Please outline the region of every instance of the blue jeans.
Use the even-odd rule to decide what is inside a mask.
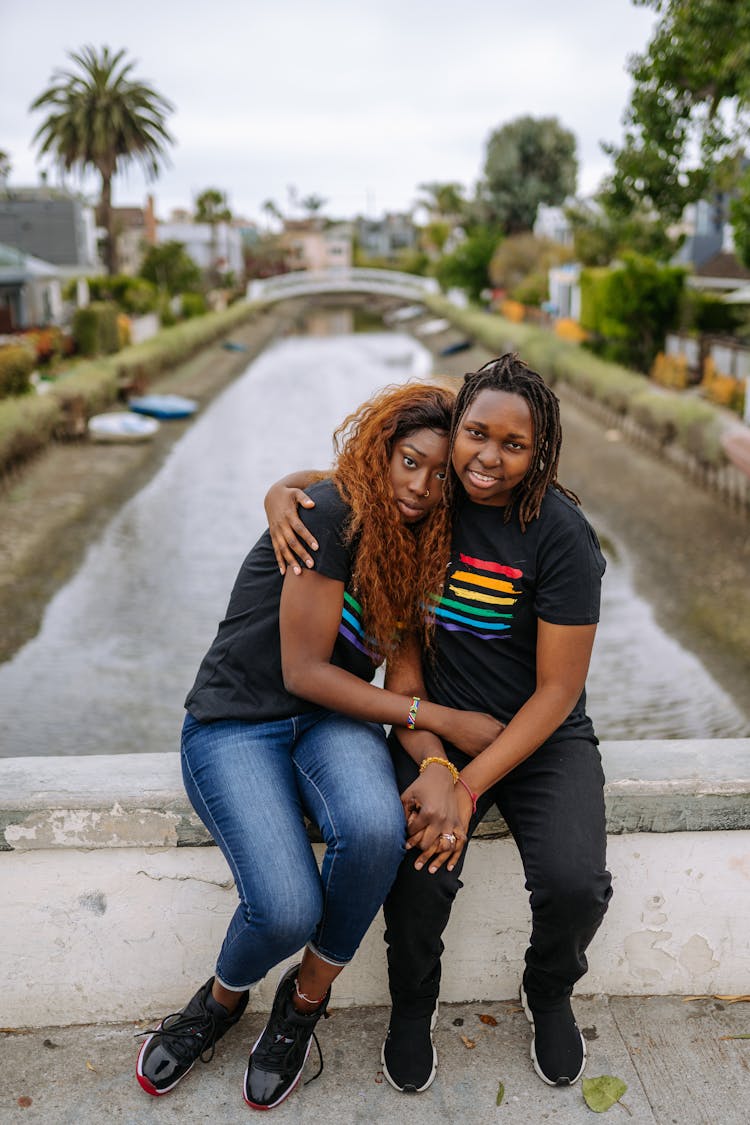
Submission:
[[[405,821],[393,767],[382,727],[319,710],[279,721],[256,723],[228,720],[202,724],[188,713],[183,727],[181,760],[184,783],[191,803],[223,853],[234,877],[240,901],[228,928],[216,965],[216,977],[230,990],[244,990],[306,944],[326,962],[342,966],[350,961],[391,886],[404,853]],[[327,849],[319,872],[303,820],[305,815],[318,826]]]

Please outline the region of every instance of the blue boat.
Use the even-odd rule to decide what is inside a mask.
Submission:
[[[469,339],[466,339],[452,343],[446,346],[440,350],[439,354],[444,357],[459,353],[469,349],[472,345],[473,341]]]
[[[196,401],[174,394],[150,394],[142,396],[131,398],[128,404],[131,411],[165,420],[187,418],[197,411],[199,405]]]

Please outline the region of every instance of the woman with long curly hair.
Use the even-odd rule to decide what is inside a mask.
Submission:
[[[385,390],[346,419],[336,434],[337,456],[331,475],[308,489],[315,507],[305,514],[305,528],[317,546],[315,570],[302,582],[282,574],[267,530],[242,564],[224,618],[187,697],[181,751],[183,778],[191,803],[229,862],[240,900],[219,953],[215,971],[181,1011],[166,1017],[141,1045],[136,1072],[141,1087],[155,1097],[171,1091],[199,1059],[210,1061],[217,1041],[239,1020],[247,1005],[249,988],[304,946],[304,955],[281,977],[267,1025],[252,1048],[242,1090],[247,1104],[261,1110],[278,1105],[298,1083],[319,1018],[326,1014],[332,982],[351,959],[391,885],[405,850],[405,818],[381,722],[432,731],[474,754],[495,737],[500,725],[486,714],[453,710],[379,688],[369,682],[384,658],[395,667],[406,648],[427,643],[420,592],[438,586],[448,558],[449,528],[441,496],[446,474],[452,395],[434,386],[411,384]],[[319,873],[305,827],[305,816],[317,826],[327,848]]]

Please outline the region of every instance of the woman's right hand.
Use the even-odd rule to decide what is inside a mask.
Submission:
[[[298,514],[299,505],[307,509],[315,507],[315,502],[301,489],[287,486],[279,482],[271,486],[264,501],[270,535],[277,563],[282,575],[286,573],[287,567],[291,567],[295,574],[302,574],[300,562],[310,569],[315,565],[309,551],[317,550],[318,544],[311,532],[305,526]]]
[[[450,710],[450,727],[441,736],[470,757],[475,757],[497,738],[506,725],[487,713],[470,711]]]

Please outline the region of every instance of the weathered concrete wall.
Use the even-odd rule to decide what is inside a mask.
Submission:
[[[176,1009],[209,974],[236,897],[222,854],[213,846],[194,846],[207,838],[183,795],[176,754],[107,757],[12,759],[0,763],[0,837],[6,850],[0,857],[0,926],[3,936],[1,1025],[18,1027],[129,1019]],[[616,890],[608,916],[590,951],[590,972],[581,991],[619,994],[747,992],[750,898],[750,740],[716,742],[619,743],[602,746],[608,779],[609,859]],[[518,854],[501,821],[493,821],[469,850],[461,895],[447,934],[443,994],[446,1000],[508,998],[516,990],[530,923]],[[377,921],[335,990],[337,1005],[387,1002],[382,920]],[[256,990],[253,1006],[267,1008],[274,988],[276,973]]]

